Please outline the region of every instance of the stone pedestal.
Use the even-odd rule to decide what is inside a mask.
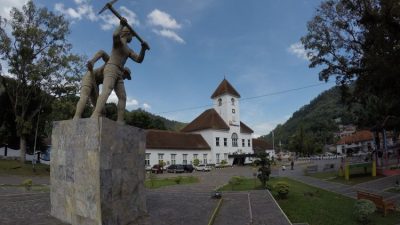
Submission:
[[[119,225],[144,224],[147,216],[144,184],[145,176],[145,132],[141,129],[126,125],[120,125],[115,122],[105,118],[97,119],[83,119],[54,122],[52,134],[52,145],[50,169],[51,173],[51,215],[65,222],[75,225]]]

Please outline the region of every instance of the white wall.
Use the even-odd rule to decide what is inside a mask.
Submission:
[[[171,154],[175,154],[175,164],[183,164],[183,155],[187,153],[187,164],[192,164],[192,163],[194,159],[194,154],[197,154],[201,164],[202,162],[203,164],[203,155],[207,153],[207,163],[210,163],[211,157],[211,151],[209,150],[189,150],[169,149],[146,149],[146,154],[150,154],[150,167],[159,163],[159,154],[163,154],[163,161],[168,164],[166,165],[171,165],[172,163]]]

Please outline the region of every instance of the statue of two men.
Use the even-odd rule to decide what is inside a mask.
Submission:
[[[146,50],[149,50],[149,46],[146,42],[142,42],[140,54],[136,54],[128,45],[131,41],[133,37],[131,31],[127,28],[128,24],[126,19],[123,16],[120,21],[120,24],[113,33],[113,44],[111,54],[109,57],[104,51],[99,51],[88,63],[88,72],[84,77],[82,81],[81,97],[78,103],[74,118],[80,118],[89,95],[90,95],[92,101],[95,106],[94,112],[92,113],[91,118],[96,118],[102,115],[107,100],[112,91],[114,89],[118,98],[117,111],[117,122],[124,124],[124,115],[126,104],[126,94],[123,79],[130,79],[130,70],[124,66],[128,58],[129,58],[138,63],[142,62],[144,58]],[[106,62],[102,67],[92,71],[94,63],[101,58]],[[101,80],[103,84],[101,95],[96,98],[98,94],[98,85],[101,84]]]

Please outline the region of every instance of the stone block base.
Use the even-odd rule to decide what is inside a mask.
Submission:
[[[54,122],[52,134],[52,144],[50,168],[51,192],[51,215],[65,222],[75,225],[115,225],[146,224],[147,211],[144,185],[145,175],[145,132],[138,128],[126,125],[120,125],[115,122],[105,118],[97,119],[83,119]]]

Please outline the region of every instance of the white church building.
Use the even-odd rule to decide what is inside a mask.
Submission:
[[[213,103],[213,108],[207,109],[179,132],[155,130],[148,130],[146,144],[146,166],[152,166],[164,161],[166,165],[175,164],[191,164],[194,159],[198,159],[202,164],[217,164],[224,160],[230,165],[251,163],[253,155],[253,141],[252,136],[253,130],[240,120],[240,107],[239,103],[240,95],[225,78],[211,96]]]

